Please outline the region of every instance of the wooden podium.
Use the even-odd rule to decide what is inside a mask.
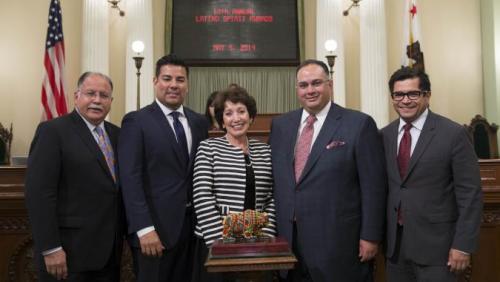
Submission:
[[[0,281],[16,282],[21,281],[35,281],[36,274],[33,262],[33,255],[29,224],[24,202],[24,187],[25,167],[0,166]],[[479,248],[472,258],[472,267],[467,270],[462,281],[480,282],[485,281],[499,281],[500,273],[500,159],[479,160],[481,172],[481,181],[484,194],[484,201],[483,219],[481,227]],[[246,258],[242,259],[232,258],[212,260],[208,258],[206,265],[209,271],[218,272],[236,273],[242,276],[246,273],[252,275],[265,273],[269,270],[291,269],[296,261],[294,255],[271,258]],[[132,277],[132,266],[130,254],[126,251],[122,265],[122,282],[129,281],[135,281]],[[376,282],[385,281],[383,255],[378,255],[375,273]]]
[[[287,270],[293,268],[297,260],[289,248],[285,240],[280,237],[269,242],[255,243],[238,243],[225,245],[222,241],[216,242],[211,248],[205,264],[208,272],[219,272],[224,274],[230,281],[272,281],[273,276],[270,271],[279,270]],[[222,255],[213,255],[213,253],[217,253]]]

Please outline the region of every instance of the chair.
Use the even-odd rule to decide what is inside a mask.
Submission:
[[[10,129],[4,128],[2,124],[0,122],[0,165],[2,165],[9,164],[10,160],[10,152],[13,134],[12,136],[12,125],[11,123]]]
[[[484,119],[481,115],[477,115],[471,120],[470,125],[464,125],[467,129],[472,140],[475,151],[479,159],[494,159],[499,158],[497,140],[497,135],[498,125],[494,124],[495,123],[489,124],[485,117]]]

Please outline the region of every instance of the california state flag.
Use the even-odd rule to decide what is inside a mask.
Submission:
[[[406,66],[422,68],[424,71],[424,60],[420,30],[419,15],[420,10],[416,0],[402,0],[405,1],[403,17],[403,41],[402,52],[403,50],[401,66]]]

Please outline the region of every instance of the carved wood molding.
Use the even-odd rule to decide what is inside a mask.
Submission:
[[[20,233],[18,232],[28,233],[30,229],[29,225],[29,221],[27,217],[0,217],[0,233]]]
[[[31,235],[28,235],[24,240],[19,243],[14,251],[10,257],[8,263],[8,277],[10,282],[25,281],[37,281],[37,273],[34,261],[33,242]]]
[[[484,210],[483,212],[482,223],[491,224],[500,225],[500,210]]]
[[[459,279],[457,280],[460,282],[469,282],[471,281],[472,273],[472,261],[471,259],[470,265],[459,275]]]
[[[123,282],[135,282],[136,280],[135,276],[133,272],[133,264],[132,253],[127,243],[125,242],[124,241],[123,251],[121,260],[120,281]]]

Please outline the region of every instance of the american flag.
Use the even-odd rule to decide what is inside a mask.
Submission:
[[[48,19],[48,26],[46,40],[44,60],[44,75],[41,94],[41,100],[43,109],[42,120],[49,120],[56,117],[61,116],[67,113],[66,95],[64,74],[65,54],[64,41],[62,25],[62,18],[60,4],[60,0],[51,0]]]

